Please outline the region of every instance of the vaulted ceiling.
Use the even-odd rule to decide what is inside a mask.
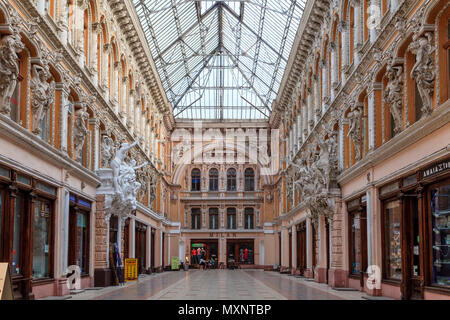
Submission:
[[[172,105],[174,117],[178,119],[214,119],[218,120],[229,119],[243,120],[268,118],[272,109],[272,101],[276,98],[303,11],[306,0],[245,0],[223,1],[189,0],[133,0],[137,12],[168,98]]]

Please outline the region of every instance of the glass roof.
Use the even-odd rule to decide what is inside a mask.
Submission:
[[[245,0],[223,1],[197,0],[133,0],[163,85],[173,109],[175,119],[243,119],[266,119],[270,116],[272,102],[276,97],[304,8],[306,0]]]

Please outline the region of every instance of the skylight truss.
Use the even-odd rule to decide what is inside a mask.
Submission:
[[[270,115],[272,102],[276,97],[304,8],[306,0],[257,0],[225,1],[187,0],[133,0],[162,82],[172,106],[175,119],[234,119],[238,120],[265,119]]]

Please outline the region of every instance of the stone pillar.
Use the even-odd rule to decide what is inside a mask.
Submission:
[[[311,132],[314,125],[314,106],[313,91],[311,87],[309,87],[306,89],[307,93],[308,117],[308,133],[310,133]]]
[[[311,219],[308,217],[306,221],[306,251],[307,269],[310,270],[311,270],[312,266],[312,240],[311,223]]]
[[[100,166],[100,121],[97,119],[95,119],[94,140],[93,149],[94,147],[94,170],[98,170]]]
[[[207,220],[206,218],[207,214],[207,210],[206,208],[202,208],[201,211],[201,228],[204,229],[208,228],[207,224]]]
[[[314,75],[313,77],[314,95],[314,121],[315,125],[320,119],[322,113],[321,106],[321,99],[320,80],[318,75]]]
[[[66,188],[62,188],[62,207],[61,230],[62,237],[61,242],[61,271],[64,276],[65,273],[68,266],[68,258],[69,236],[69,192]]]
[[[303,141],[305,141],[308,136],[308,108],[307,101],[304,97],[302,100],[302,118],[303,122],[302,126],[303,130]]]
[[[377,25],[377,26],[373,28],[369,28],[369,39],[370,43],[374,43],[377,37],[381,26],[379,25]],[[370,0],[370,5],[372,6],[376,6],[378,9],[379,7],[380,17],[375,19],[381,23],[381,14],[382,16],[381,10],[381,6],[379,5],[378,0]]]
[[[297,238],[296,226],[295,224],[291,227],[292,241],[291,245],[292,251],[292,270],[294,271],[297,267],[297,246],[296,248]]]
[[[146,265],[147,269],[148,269],[152,267],[151,264],[151,258],[152,250],[151,252],[152,245],[151,238],[151,234],[152,228],[150,224],[149,226],[148,224],[146,233],[147,249]]]
[[[322,114],[326,111],[327,105],[329,98],[329,75],[327,62],[326,58],[319,61],[319,66],[321,70],[322,78]]]
[[[225,209],[223,208],[219,208],[219,216],[220,228],[224,229],[225,227]]]
[[[336,59],[338,55],[337,54],[337,50],[336,45],[334,42],[330,42],[328,48],[328,49],[331,53],[331,64],[330,68],[331,68],[331,95],[330,99],[333,100],[335,96],[335,92],[334,88],[336,87],[337,83],[337,72],[338,68]]]
[[[376,96],[381,94],[382,84],[377,82],[372,84],[369,88],[368,93],[368,135],[369,133],[368,142],[369,152],[374,150],[376,146]]]
[[[339,169],[342,171],[344,168],[345,163],[344,160],[344,154],[345,148],[344,144],[345,140],[344,133],[344,125],[342,119],[340,119],[339,122],[338,141],[338,161]]]
[[[298,149],[300,148],[302,141],[302,128],[301,123],[302,125],[301,118],[301,113],[300,111],[296,118],[297,126],[297,145]]]

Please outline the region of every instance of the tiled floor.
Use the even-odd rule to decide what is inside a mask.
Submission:
[[[184,300],[262,300],[266,299],[275,300],[331,300],[352,299],[361,300],[364,293],[356,291],[336,291],[326,285],[274,272],[267,272],[260,270],[193,270],[189,271],[166,272],[141,278],[136,282],[127,283],[125,287],[110,287],[97,290],[89,290],[71,297],[72,300],[88,299],[99,300],[141,300],[145,299],[158,300],[171,300],[175,299]]]

